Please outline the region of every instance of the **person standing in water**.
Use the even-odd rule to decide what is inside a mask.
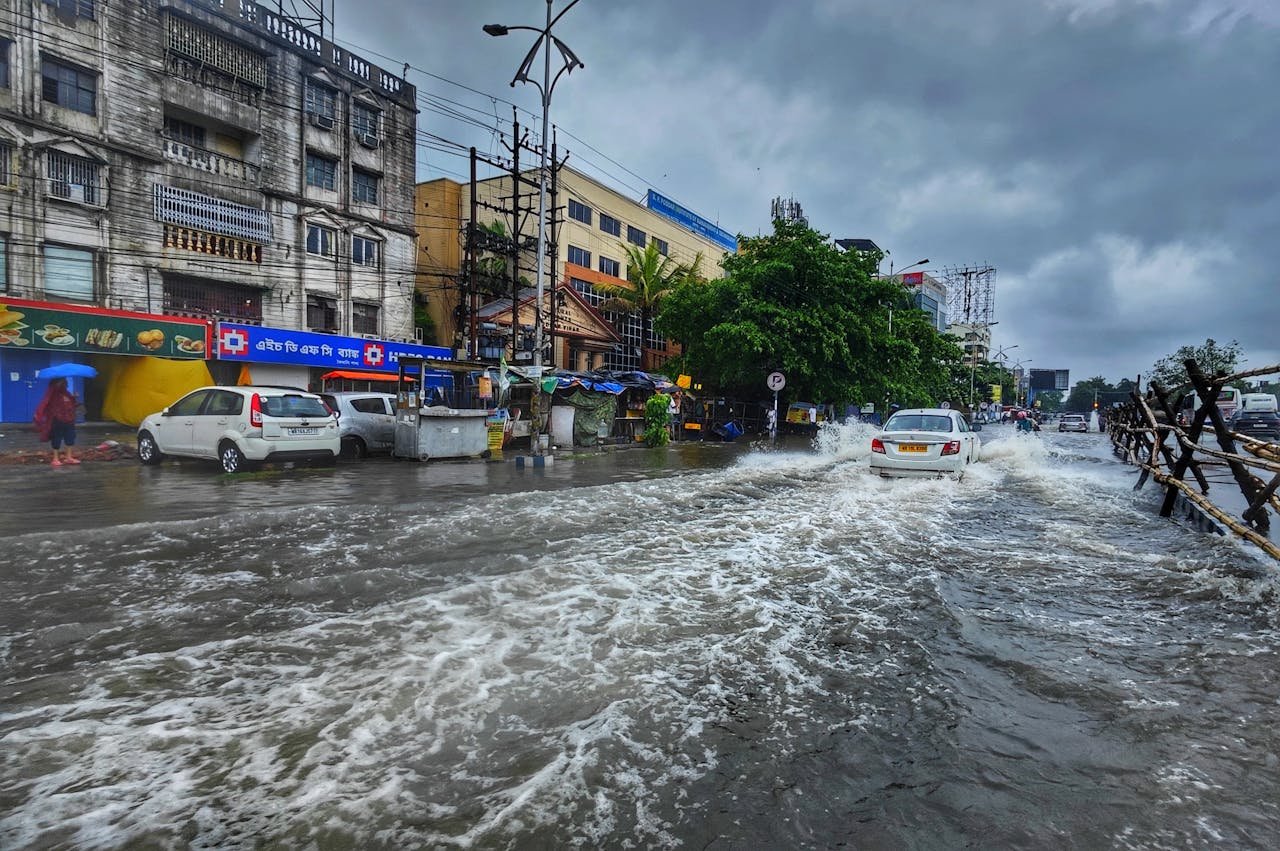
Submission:
[[[53,451],[51,466],[56,468],[65,465],[80,465],[80,461],[72,455],[71,448],[76,442],[75,424],[76,420],[77,398],[68,390],[66,378],[54,378],[50,382],[44,396],[36,408],[34,421],[42,440],[49,440]]]

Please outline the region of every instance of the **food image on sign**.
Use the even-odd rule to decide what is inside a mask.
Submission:
[[[67,346],[75,343],[76,339],[71,333],[70,329],[64,327],[53,323],[48,323],[42,328],[35,331],[35,335],[42,337],[46,343],[57,346]]]
[[[85,336],[86,345],[104,349],[118,349],[125,336],[120,332],[115,330],[94,328],[88,331]]]
[[[174,340],[175,344],[180,351],[197,354],[205,352],[205,344],[203,340],[190,338],[182,335],[175,335]]]
[[[28,345],[29,341],[23,336],[23,332],[28,326],[20,320],[26,317],[24,313],[8,309],[5,305],[0,305],[0,345],[11,345],[20,347]]]
[[[136,336],[137,342],[143,347],[152,351],[157,350],[163,346],[165,340],[165,336],[163,331],[159,329],[153,329],[145,331],[138,332]]]

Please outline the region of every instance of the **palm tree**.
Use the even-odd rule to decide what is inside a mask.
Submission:
[[[651,348],[653,316],[660,301],[679,284],[698,276],[702,257],[699,253],[690,265],[680,264],[659,252],[656,242],[651,241],[644,249],[629,243],[619,243],[627,257],[627,279],[630,286],[601,282],[594,283],[594,288],[608,297],[600,306],[605,310],[641,315],[641,348]]]

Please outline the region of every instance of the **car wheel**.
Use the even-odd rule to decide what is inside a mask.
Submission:
[[[149,432],[144,431],[138,435],[137,454],[141,463],[145,465],[158,465],[163,461],[164,456],[154,438]]]
[[[368,452],[367,447],[363,440],[357,437],[344,439],[341,446],[341,454],[343,458],[353,460],[362,460],[367,456]]]
[[[231,474],[245,471],[248,467],[247,460],[241,450],[233,442],[225,441],[219,446],[219,462],[224,472]]]

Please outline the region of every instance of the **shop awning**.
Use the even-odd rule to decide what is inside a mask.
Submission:
[[[385,373],[350,370],[334,370],[322,375],[322,380],[342,379],[390,382],[395,383],[398,379],[397,373]],[[406,381],[413,380],[413,377],[406,376]]]

